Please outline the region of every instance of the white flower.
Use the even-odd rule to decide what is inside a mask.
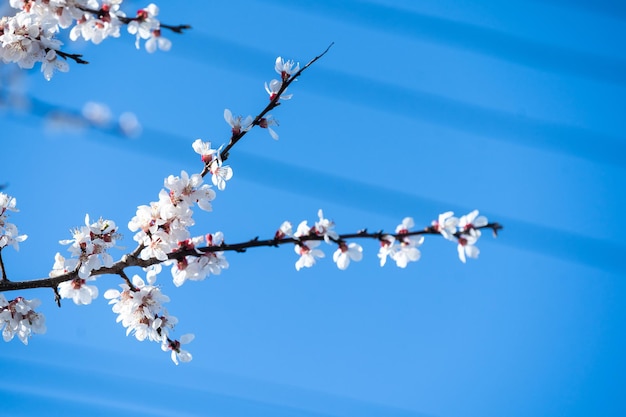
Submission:
[[[409,217],[405,217],[400,225],[397,226],[395,230],[396,234],[404,233],[408,232],[410,228],[414,227],[414,222],[413,218]]]
[[[440,233],[446,239],[450,240],[454,240],[455,238],[454,234],[457,232],[457,227],[459,223],[459,219],[453,216],[454,213],[452,211],[448,211],[439,215],[437,220],[432,222],[432,226],[434,230]]]
[[[112,306],[112,311],[118,315],[117,320],[127,329],[126,335],[133,334],[138,341],[147,340],[163,343],[167,339],[169,331],[177,322],[176,318],[169,315],[162,303],[169,302],[169,297],[163,294],[159,288],[151,284],[147,284],[136,274],[132,279],[133,289],[126,284],[121,284],[122,291],[110,289],[105,292],[104,296]]]
[[[385,265],[387,257],[391,257],[392,254],[395,250],[395,244],[394,246],[395,238],[390,235],[385,235],[380,241],[380,247],[379,251],[377,255],[379,258],[381,267]]]
[[[218,158],[212,162],[210,169],[212,176],[212,182],[220,191],[224,190],[226,185],[226,181],[230,180],[233,175],[233,171],[231,167],[226,165],[222,165],[222,161],[218,152]]]
[[[384,236],[381,240],[381,247],[378,254],[381,266],[384,266],[388,257],[394,260],[399,268],[405,268],[409,262],[413,262],[420,259],[421,253],[418,248],[423,243],[424,239],[424,235],[408,236],[409,229],[414,226],[413,218],[405,217],[401,224],[396,227],[396,237],[388,235]]]
[[[425,237],[421,236],[416,237],[418,238],[412,238],[404,237],[399,245],[396,246],[396,250],[389,256],[395,261],[397,266],[401,268],[405,268],[409,262],[413,262],[419,260],[421,256],[421,252],[416,248],[423,243]]]
[[[467,232],[473,229],[477,232],[478,236],[480,236],[480,232],[478,229],[487,225],[489,220],[484,216],[479,216],[479,210],[474,210],[468,214],[463,216],[459,220],[459,227],[463,232]]]
[[[315,224],[314,228],[316,235],[323,236],[326,243],[330,243],[332,241],[336,241],[340,238],[337,232],[333,230],[334,228],[334,222],[333,222],[325,218],[324,219],[323,210],[319,208],[318,213],[319,220]]]
[[[296,73],[300,70],[299,63],[295,64],[293,60],[284,61],[279,55],[275,62],[275,71],[280,75],[282,80],[286,81],[290,78],[292,74]]]
[[[44,59],[42,61],[41,70],[44,75],[44,78],[49,81],[52,78],[54,70],[62,72],[69,72],[69,67],[68,63],[64,60],[60,60],[58,59],[56,51],[51,48],[46,54]]]
[[[269,126],[278,126],[279,124],[277,120],[273,119],[271,115],[267,115],[267,117],[261,118],[259,122],[259,127],[268,129],[268,131],[270,135],[274,140],[279,140],[279,135]]]
[[[326,255],[319,249],[315,248],[320,245],[319,241],[309,240],[311,241],[301,242],[295,245],[294,248],[295,252],[301,256],[295,264],[296,270],[300,271],[299,270],[304,267],[310,268],[315,264],[316,258],[322,258]]]
[[[12,246],[15,250],[19,250],[19,243],[27,239],[28,235],[19,235],[18,232],[17,226],[11,223],[6,223],[2,224],[0,218],[0,249],[6,246]]]
[[[303,236],[309,235],[311,229],[308,227],[306,219],[300,223],[299,224],[294,234],[294,237],[299,238]]]
[[[145,46],[147,52],[151,53],[156,52],[157,48],[163,51],[169,51],[172,44],[170,40],[162,37],[160,29],[156,29],[151,32],[151,37],[146,41]]]
[[[97,4],[89,5],[99,9],[99,14],[95,15],[87,13],[81,13],[80,17],[76,17],[77,19],[76,25],[71,30],[69,36],[72,41],[74,41],[81,37],[86,40],[98,44],[108,37],[120,37],[120,28],[122,24],[118,17],[126,17],[119,9],[119,2],[106,2],[100,8]],[[69,16],[62,16],[67,19]]]
[[[102,266],[109,267],[113,265],[113,258],[106,251],[115,245],[117,234],[117,229],[113,221],[100,218],[97,222],[91,224],[88,213],[85,217],[85,226],[76,228],[72,231],[73,239],[61,240],[60,243],[71,245],[68,249],[74,257],[78,258],[79,264],[78,276],[83,279],[88,278],[93,270],[98,269]]]
[[[156,5],[152,3],[145,8],[138,11],[136,16],[132,21],[128,23],[127,27],[128,33],[136,35],[136,42],[135,44],[138,50],[140,46],[140,39],[150,39],[153,35],[153,31],[159,30],[160,22],[155,17],[158,13],[159,9]]]
[[[233,117],[232,112],[228,109],[224,109],[224,118],[227,123],[231,126],[232,135],[235,136],[239,135],[243,131],[248,131],[252,126],[252,122],[253,120],[251,116],[247,116],[246,118],[242,120],[242,116]]]
[[[469,229],[469,233],[463,233],[458,239],[457,252],[458,250],[459,259],[464,263],[466,263],[466,257],[474,258],[478,257],[480,251],[475,245],[480,235],[478,230],[473,229]]]
[[[293,233],[292,228],[292,224],[288,221],[284,221],[276,232],[275,235],[275,239],[283,239],[284,237],[288,237],[292,236]]]
[[[40,305],[39,299],[27,300],[22,297],[18,297],[8,302],[1,293],[0,296],[0,328],[4,341],[7,342],[13,339],[17,335],[20,341],[26,345],[32,333],[38,334],[42,334],[46,332],[45,317],[43,314],[35,312],[34,309]]]
[[[193,142],[192,146],[195,152],[201,155],[201,158],[204,163],[207,164],[213,160],[213,156],[217,153],[217,150],[211,148],[211,143],[202,141],[201,139],[197,139],[197,140]]]
[[[15,250],[19,250],[19,243],[27,239],[28,235],[19,235],[17,226],[12,223],[8,222],[8,218],[9,212],[17,212],[16,203],[16,199],[4,193],[0,193],[0,249],[6,246],[13,246]]]
[[[173,362],[177,365],[181,362],[190,362],[192,359],[192,355],[188,351],[181,349],[181,345],[190,343],[195,337],[193,334],[185,334],[180,337],[180,341],[176,340],[169,340],[165,341],[161,346],[163,351],[171,350],[171,358]]]
[[[163,230],[158,230],[157,232],[153,233],[141,242],[145,245],[140,254],[140,258],[144,260],[155,258],[161,261],[165,261],[169,258],[167,254],[172,248],[172,243],[170,237]]]
[[[91,285],[86,285],[86,281],[95,281],[96,278],[90,277],[86,279],[78,278],[73,279],[73,280],[60,283],[58,287],[58,291],[61,298],[72,298],[75,304],[80,305],[89,305],[98,295],[98,287]]]
[[[194,174],[190,177],[186,171],[181,171],[180,177],[171,175],[164,180],[164,186],[170,190],[170,200],[175,207],[182,202],[192,207],[195,202],[199,207],[205,210],[210,211],[212,207],[210,203],[215,197],[215,193],[209,185],[203,184],[203,177],[199,174]]]
[[[266,91],[269,95],[269,100],[274,100],[278,95],[283,84],[281,80],[272,79],[269,84],[266,81],[264,85]],[[284,100],[288,100],[292,98],[292,94],[285,94],[286,88],[279,97]]]
[[[361,260],[363,255],[361,246],[355,243],[351,243],[347,245],[343,242],[341,242],[338,249],[333,253],[333,259],[339,269],[344,270],[348,267],[351,260],[356,262]]]

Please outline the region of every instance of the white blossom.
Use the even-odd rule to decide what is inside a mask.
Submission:
[[[251,116],[247,116],[245,119],[240,116],[234,117],[229,109],[224,109],[224,118],[227,123],[231,126],[231,131],[233,136],[239,135],[243,131],[249,131],[252,127],[252,123],[253,119]]]
[[[338,249],[333,253],[333,259],[339,269],[344,270],[349,266],[351,260],[356,262],[361,260],[363,255],[363,250],[361,246],[355,243],[350,243],[346,245],[345,242],[341,242]]]
[[[2,335],[5,342],[12,340],[15,336],[26,345],[29,339],[32,334],[42,334],[46,332],[45,317],[42,313],[38,313],[33,309],[40,305],[39,299],[27,300],[21,297],[9,301],[0,293],[0,330],[2,330]]]
[[[457,252],[458,250],[459,259],[464,263],[466,263],[466,257],[477,258],[479,254],[479,249],[475,246],[480,236],[480,231],[473,229],[469,229],[468,233],[463,233],[458,238]]]
[[[163,351],[171,350],[171,358],[173,362],[177,365],[181,362],[188,362],[192,360],[192,355],[188,351],[181,349],[181,345],[190,343],[195,337],[193,334],[185,334],[181,336],[180,341],[176,340],[169,340],[165,342],[161,345]]]
[[[316,247],[320,245],[320,241],[309,240],[309,241],[297,243],[294,247],[295,252],[301,256],[295,264],[296,270],[300,271],[299,270],[304,267],[311,268],[315,263],[317,258],[322,258],[326,256],[321,250]]]
[[[437,220],[432,222],[432,227],[442,235],[446,239],[451,240],[455,239],[454,235],[457,231],[457,228],[459,223],[459,219],[453,216],[454,213],[452,211],[448,211],[439,215]]]
[[[282,81],[287,81],[293,74],[298,72],[300,68],[299,63],[295,64],[293,60],[288,60],[286,61],[280,56],[276,58],[275,65],[275,70],[281,77]]]

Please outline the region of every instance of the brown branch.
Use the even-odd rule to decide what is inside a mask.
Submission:
[[[324,235],[318,235],[313,231],[309,235],[298,237],[273,238],[261,240],[257,237],[245,242],[230,244],[225,244],[175,251],[168,254],[168,260],[179,260],[188,256],[199,257],[209,253],[222,252],[244,252],[248,249],[260,247],[277,247],[287,244],[296,244],[308,241],[319,241],[324,240]],[[137,256],[137,249],[131,254],[124,255],[121,260],[115,263],[110,267],[103,267],[91,272],[91,276],[110,275],[118,275],[124,279],[130,288],[134,287],[124,271],[128,267],[146,267],[168,261],[161,261],[156,258],[144,260]],[[39,288],[56,288],[60,283],[78,278],[78,269],[59,276],[28,281],[0,281],[0,292]],[[373,239],[381,241],[390,236],[399,239],[409,236],[426,235],[440,235],[440,233],[430,226],[420,230],[404,233],[387,233],[383,231],[369,232],[365,229],[355,233],[341,234],[334,242],[338,243],[353,239]],[[496,222],[479,227],[475,229],[491,229],[495,236],[502,226]],[[457,238],[461,236],[461,231],[454,234]]]
[[[100,19],[111,19],[104,16],[110,15],[110,10],[101,9],[92,9],[86,6],[76,4],[76,7],[80,10],[86,13],[92,14]],[[171,25],[160,22],[159,25],[160,28],[164,28],[176,33],[182,34],[184,30],[191,29],[191,26],[187,24]],[[115,14],[116,18],[121,22],[126,25],[133,21],[138,21],[143,18],[138,16],[134,17],[128,17]]]
[[[85,60],[82,59],[83,54],[71,54],[64,52],[60,50],[55,50],[57,54],[61,57],[66,60],[69,59],[73,60],[78,64],[88,64],[89,62]],[[45,50],[49,52],[49,49]]]

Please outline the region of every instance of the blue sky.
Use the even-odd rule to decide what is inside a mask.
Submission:
[[[475,209],[505,226],[497,240],[485,235],[479,242],[480,258],[461,264],[454,245],[437,238],[425,239],[421,260],[405,269],[378,265],[376,242],[363,242],[365,259],[340,272],[330,259],[334,248],[325,248],[327,258],[311,269],[297,272],[292,248],[263,248],[226,256],[232,265],[222,275],[174,288],[166,272],[158,280],[172,300],[167,309],[180,320],[176,334],[195,333],[192,363],[176,367],[157,345],[128,338],[102,296],[86,308],[67,301],[58,309],[49,290],[5,294],[41,298],[48,325],[47,335],[33,337],[27,347],[15,340],[0,347],[2,415],[23,417],[84,415],[153,416],[433,416],[624,415],[626,296],[623,238],[620,223],[625,190],[626,58],[623,46],[626,10],[612,1],[367,1],[235,1],[227,2],[159,2],[163,22],[192,24],[193,31],[172,38],[172,51],[151,55],[135,49],[130,34],[95,46],[69,43],[68,52],[82,52],[91,63],[45,81],[37,69],[26,73],[13,88],[36,100],[31,112],[0,108],[3,153],[0,177],[21,210],[11,218],[29,238],[18,251],[2,251],[10,280],[46,277],[70,228],[83,224],[84,216],[111,218],[124,227],[140,205],[156,200],[165,176],[202,169],[190,144],[198,137],[220,145],[229,135],[222,110],[255,115],[268,101],[262,84],[274,77],[273,64],[277,55],[304,63],[335,42],[333,48],[288,90],[295,97],[271,112],[280,122],[277,143],[264,131],[254,131],[231,152],[232,180],[215,201],[213,213],[196,213],[196,234],[222,230],[229,243],[270,236],[283,221],[315,220],[319,207],[346,233],[363,228],[392,230],[407,215],[423,227],[447,209],[463,214]],[[142,136],[130,139],[93,129],[54,128],[42,114],[51,106],[77,112],[89,101],[105,102],[114,114],[133,111],[144,126]],[[100,293],[119,284],[117,277],[99,278]],[[126,230],[122,246],[133,249],[132,233]],[[130,13],[143,4],[132,2],[126,10]]]

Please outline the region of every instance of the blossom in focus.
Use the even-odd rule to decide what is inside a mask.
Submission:
[[[140,39],[149,39],[152,37],[155,30],[159,30],[160,26],[160,22],[154,17],[158,15],[159,9],[153,2],[145,8],[138,11],[136,17],[127,24],[127,29],[130,34],[136,35],[136,48],[139,49],[140,45]]]
[[[457,227],[459,222],[458,218],[453,216],[454,213],[452,211],[448,211],[439,215],[437,220],[432,222],[432,227],[438,232],[446,239],[451,240],[455,239],[454,235],[457,231]]]
[[[38,313],[33,309],[40,305],[40,300],[36,299],[30,300],[26,300],[22,296],[9,301],[0,293],[0,329],[5,342],[12,340],[15,336],[27,346],[29,339],[32,334],[42,334],[46,332],[45,317],[42,313]]]
[[[458,225],[462,232],[467,232],[472,229],[478,232],[478,236],[480,236],[480,232],[478,229],[487,225],[489,220],[484,216],[479,216],[479,210],[473,210],[473,211],[461,217]]]
[[[320,242],[318,241],[309,240],[309,241],[297,243],[294,247],[295,252],[301,256],[295,264],[296,270],[300,271],[299,270],[304,267],[311,268],[315,263],[317,258],[322,258],[326,256],[321,250],[316,247],[320,245]]]
[[[109,267],[113,265],[113,258],[106,251],[115,245],[117,236],[117,229],[114,222],[110,220],[105,220],[101,218],[96,223],[91,223],[88,213],[85,217],[85,226],[75,228],[72,232],[73,239],[61,240],[60,243],[70,245],[68,249],[74,257],[78,258],[79,264],[79,268],[78,273],[79,277],[85,279],[90,276],[92,271],[102,266]]]
[[[65,22],[62,24],[68,24],[71,18],[76,20],[76,24],[71,30],[69,36],[72,41],[76,41],[80,37],[95,44],[98,44],[108,37],[119,37],[122,24],[120,17],[125,17],[125,14],[119,10],[121,1],[109,1],[102,4],[97,15],[89,13],[82,13],[78,16],[70,10],[70,12],[60,16]],[[98,8],[97,3],[88,5],[89,7]],[[67,11],[67,8],[62,9]]]
[[[76,305],[89,305],[98,295],[98,288],[95,286],[86,284],[87,281],[95,281],[95,277],[89,277],[85,279],[78,278],[60,283],[58,287],[58,291],[61,298],[71,298]]]
[[[286,61],[279,56],[275,62],[275,70],[281,77],[282,81],[287,81],[293,74],[298,72],[300,68],[299,63],[295,64],[293,60],[288,60]]]
[[[226,181],[230,180],[233,175],[233,171],[231,167],[227,165],[222,165],[222,161],[218,152],[218,157],[212,163],[210,169],[212,176],[212,182],[220,191],[224,190],[226,185]]]
[[[182,285],[188,280],[198,281],[203,280],[210,275],[219,275],[222,269],[226,269],[230,266],[224,256],[224,251],[208,252],[203,252],[196,249],[197,255],[187,256],[179,260],[169,261],[174,264],[171,270],[174,284],[178,287]],[[195,249],[204,239],[203,237],[197,237],[179,243],[179,249],[174,251]],[[214,234],[208,234],[206,238],[208,246],[218,246],[222,244],[223,240],[223,232],[217,232]]]
[[[164,186],[170,190],[169,194],[171,202],[175,206],[182,202],[192,207],[195,202],[199,207],[210,212],[212,208],[210,202],[214,199],[216,195],[209,185],[203,184],[203,177],[199,174],[194,174],[190,176],[183,169],[180,176],[169,175],[164,181]]]
[[[120,284],[122,290],[110,289],[104,293],[104,297],[108,299],[114,313],[118,314],[117,320],[127,329],[126,335],[132,334],[138,341],[148,340],[162,343],[167,339],[169,332],[178,321],[175,317],[169,315],[162,303],[170,301],[168,297],[161,292],[160,288],[151,284],[147,284],[136,274],[132,279],[133,289],[127,284]]]
[[[233,136],[237,136],[243,131],[248,131],[252,126],[252,122],[253,120],[251,116],[247,116],[244,120],[241,115],[234,117],[229,109],[224,109],[224,118],[227,123],[231,126],[231,131]]]
[[[266,81],[264,85],[267,93],[268,93],[270,101],[275,99],[279,94],[283,84],[281,80],[272,79],[269,84]],[[288,100],[292,98],[292,94],[285,94],[286,89],[281,93],[280,98],[284,100]]]
[[[212,161],[214,156],[218,150],[211,148],[211,142],[205,142],[200,139],[195,140],[192,145],[195,152],[201,155],[201,158],[204,163],[207,164]]]
[[[397,266],[401,268],[405,268],[409,262],[414,262],[420,259],[421,253],[418,248],[422,244],[424,240],[424,236],[417,236],[412,238],[404,237],[399,245],[398,245],[390,256],[395,261]]]
[[[363,251],[361,246],[355,243],[350,243],[346,245],[346,242],[341,242],[338,249],[333,253],[333,259],[339,269],[344,270],[349,266],[351,260],[356,262],[361,260],[363,255]]]
[[[8,222],[8,218],[9,212],[17,212],[16,203],[16,199],[4,193],[0,192],[0,249],[6,246],[13,246],[14,249],[19,250],[19,243],[27,239],[28,235],[19,235],[17,227],[15,224]]]
[[[334,223],[328,219],[324,218],[323,210],[319,208],[318,213],[319,220],[315,224],[314,228],[316,235],[323,236],[326,243],[330,243],[332,241],[338,241],[339,237],[338,233],[334,229]]]
[[[381,240],[381,246],[378,255],[381,266],[384,266],[388,257],[395,261],[397,266],[401,268],[405,268],[409,262],[414,262],[420,259],[421,253],[418,247],[424,242],[424,236],[421,235],[413,236],[408,235],[410,228],[414,227],[414,220],[410,217],[405,217],[401,224],[396,227],[396,237],[388,235],[384,236]]]

